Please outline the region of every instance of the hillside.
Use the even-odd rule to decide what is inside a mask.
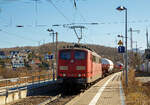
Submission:
[[[23,47],[5,48],[0,50],[0,51],[4,51],[6,56],[10,56],[9,52],[12,51],[17,51],[22,52],[24,50],[29,50],[32,52],[28,53],[28,54],[27,58],[23,60],[23,67],[15,67],[15,69],[13,65],[20,59],[20,58],[14,58],[0,59],[0,76],[4,77],[5,78],[12,78],[21,76],[25,76],[34,75],[34,73],[49,72],[46,70],[50,70],[52,65],[52,64],[51,60],[45,60],[44,58],[45,54],[47,54],[49,52],[55,51],[56,45],[51,43],[47,43],[49,44],[46,44],[38,46],[27,46]],[[101,56],[101,57],[110,59],[111,60],[115,63],[118,61],[122,61],[122,54],[120,54],[118,53],[116,48],[107,47],[99,45],[89,44],[80,44],[86,46],[93,50]],[[58,49],[63,48],[65,46],[71,46],[75,44],[73,43],[59,42],[58,45]],[[14,64],[12,61],[15,59],[15,60]],[[22,59],[22,56],[21,58]],[[18,66],[18,63],[17,64]]]
[[[116,48],[101,46],[102,45],[87,44],[82,44],[81,42],[81,44],[86,46],[92,49],[96,52],[103,57],[110,59],[114,62],[122,60],[122,54],[120,54],[118,53]],[[16,50],[20,51],[24,49],[30,49],[32,52],[37,53],[37,54],[42,56],[49,52],[53,52],[51,51],[55,50],[55,43],[53,46],[53,43],[50,43],[46,44],[34,47],[33,46],[19,47],[10,48],[0,49],[2,50],[7,54],[10,52],[8,51]],[[67,46],[67,45],[69,46],[74,44],[74,43],[58,42],[58,49],[64,47],[62,46]]]

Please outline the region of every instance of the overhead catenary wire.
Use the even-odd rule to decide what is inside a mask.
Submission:
[[[76,0],[72,0],[74,1],[74,8],[77,8]]]
[[[128,23],[131,23],[135,25],[135,24],[140,24],[140,23],[147,23],[147,26],[150,26],[149,22],[150,23],[150,21],[147,19],[147,20],[141,20],[141,21],[140,20],[136,20],[136,21],[135,20],[133,21],[131,20],[131,21],[128,21]],[[108,24],[115,25],[115,24],[124,24],[124,22],[114,21],[114,22],[98,22],[98,24],[101,24],[101,25],[108,25]],[[43,24],[43,25],[37,25],[37,27],[50,27],[51,25],[45,25]],[[8,24],[5,24],[5,25],[0,25],[1,27],[10,27],[10,25],[11,23]],[[22,24],[23,27],[35,27],[33,25],[24,25]],[[75,22],[70,23],[70,25],[73,25],[73,24],[86,24],[86,23],[75,23]],[[89,23],[87,23],[88,25]],[[15,26],[16,27],[17,25]],[[140,22],[139,21],[140,21]],[[59,24],[58,25],[59,25]],[[149,25],[148,25],[149,24]]]
[[[53,0],[46,0],[49,1],[54,8],[58,11],[60,15],[62,15],[67,22],[71,23],[70,19],[68,17],[67,19],[67,15],[66,17],[63,12],[60,12],[62,11],[58,8],[56,6],[52,1]]]
[[[74,4],[75,12],[75,16],[73,18],[75,18],[77,13],[78,12],[83,21],[86,22],[86,21],[84,17],[77,6],[76,0],[73,0],[73,2],[70,0],[71,5],[73,3]],[[75,19],[72,20],[74,21]]]

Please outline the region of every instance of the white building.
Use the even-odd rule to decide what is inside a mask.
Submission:
[[[14,57],[12,60],[12,67],[15,68],[24,67],[24,60],[20,57]]]

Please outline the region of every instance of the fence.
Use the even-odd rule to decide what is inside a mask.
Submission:
[[[27,94],[27,90],[29,90],[43,86],[47,85],[48,84],[56,82],[52,80],[52,75],[50,74],[42,74],[44,75],[33,76],[23,77],[17,78],[5,79],[1,79],[0,82],[0,105],[12,102],[13,101],[21,98],[25,98]],[[13,96],[13,100],[12,98]]]

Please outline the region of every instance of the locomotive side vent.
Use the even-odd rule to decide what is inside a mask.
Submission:
[[[63,70],[68,70],[68,66],[60,66],[60,68],[58,69]]]
[[[76,70],[85,70],[85,66],[76,66]]]

